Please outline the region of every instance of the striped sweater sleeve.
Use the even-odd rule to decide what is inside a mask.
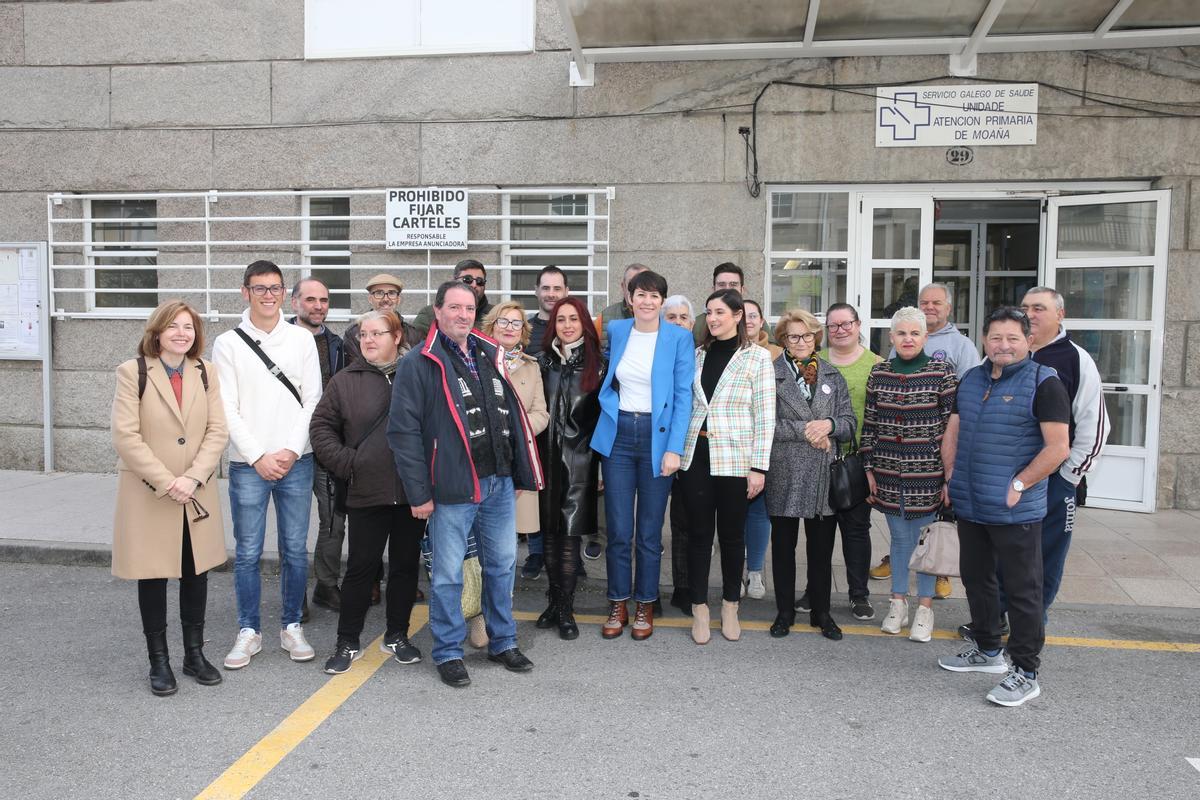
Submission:
[[[1081,478],[1095,465],[1111,428],[1105,407],[1100,376],[1095,363],[1088,352],[1077,344],[1072,343],[1076,349],[1078,358],[1078,385],[1072,405],[1072,411],[1075,427],[1069,456],[1060,469],[1061,476],[1073,484],[1078,484]]]

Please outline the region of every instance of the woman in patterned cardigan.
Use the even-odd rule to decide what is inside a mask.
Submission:
[[[939,448],[951,413],[957,383],[953,366],[942,359],[932,359],[922,351],[928,334],[924,314],[914,307],[903,307],[893,315],[891,325],[891,341],[897,356],[874,366],[868,379],[861,447],[873,505],[886,514],[891,536],[892,594],[889,611],[880,628],[886,633],[897,635],[908,622],[909,562],[922,528],[933,522],[941,505],[941,490],[945,476]],[[930,641],[934,624],[932,605],[936,576],[918,573],[917,584],[919,603],[908,638],[920,642]]]

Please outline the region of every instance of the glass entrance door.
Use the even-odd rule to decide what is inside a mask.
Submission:
[[[1148,191],[1052,198],[1048,202],[1046,262],[1047,282],[1065,297],[1066,327],[1075,342],[1089,351],[1098,365],[1112,429],[1104,453],[1088,477],[1088,503],[1099,507],[1152,512],[1156,504],[1160,392],[1164,331],[1170,191]]]
[[[869,348],[885,356],[890,348],[886,334],[892,314],[903,306],[917,306],[919,288],[932,280],[934,217],[934,203],[931,195],[877,195],[865,194],[861,196],[858,250],[861,269],[856,271],[858,280],[854,290],[859,311],[869,330]]]

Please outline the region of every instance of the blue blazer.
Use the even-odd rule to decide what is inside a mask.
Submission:
[[[653,358],[651,382],[652,412],[651,457],[655,476],[661,475],[661,464],[666,451],[682,455],[692,407],[692,384],[695,373],[695,349],[692,334],[680,327],[661,320]],[[609,366],[599,392],[601,414],[591,439],[591,448],[603,456],[610,456],[616,436],[619,407],[619,394],[612,386],[617,367],[628,343],[634,323],[632,319],[615,320],[608,324],[610,347]]]

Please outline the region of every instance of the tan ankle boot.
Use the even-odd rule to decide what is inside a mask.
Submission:
[[[699,645],[703,645],[708,643],[711,637],[710,620],[710,614],[707,604],[692,604],[692,616],[693,620],[692,629],[692,637],[695,643]]]
[[[722,634],[728,641],[737,641],[740,639],[741,631],[738,615],[739,603],[734,603],[723,600],[721,612],[721,628]]]

